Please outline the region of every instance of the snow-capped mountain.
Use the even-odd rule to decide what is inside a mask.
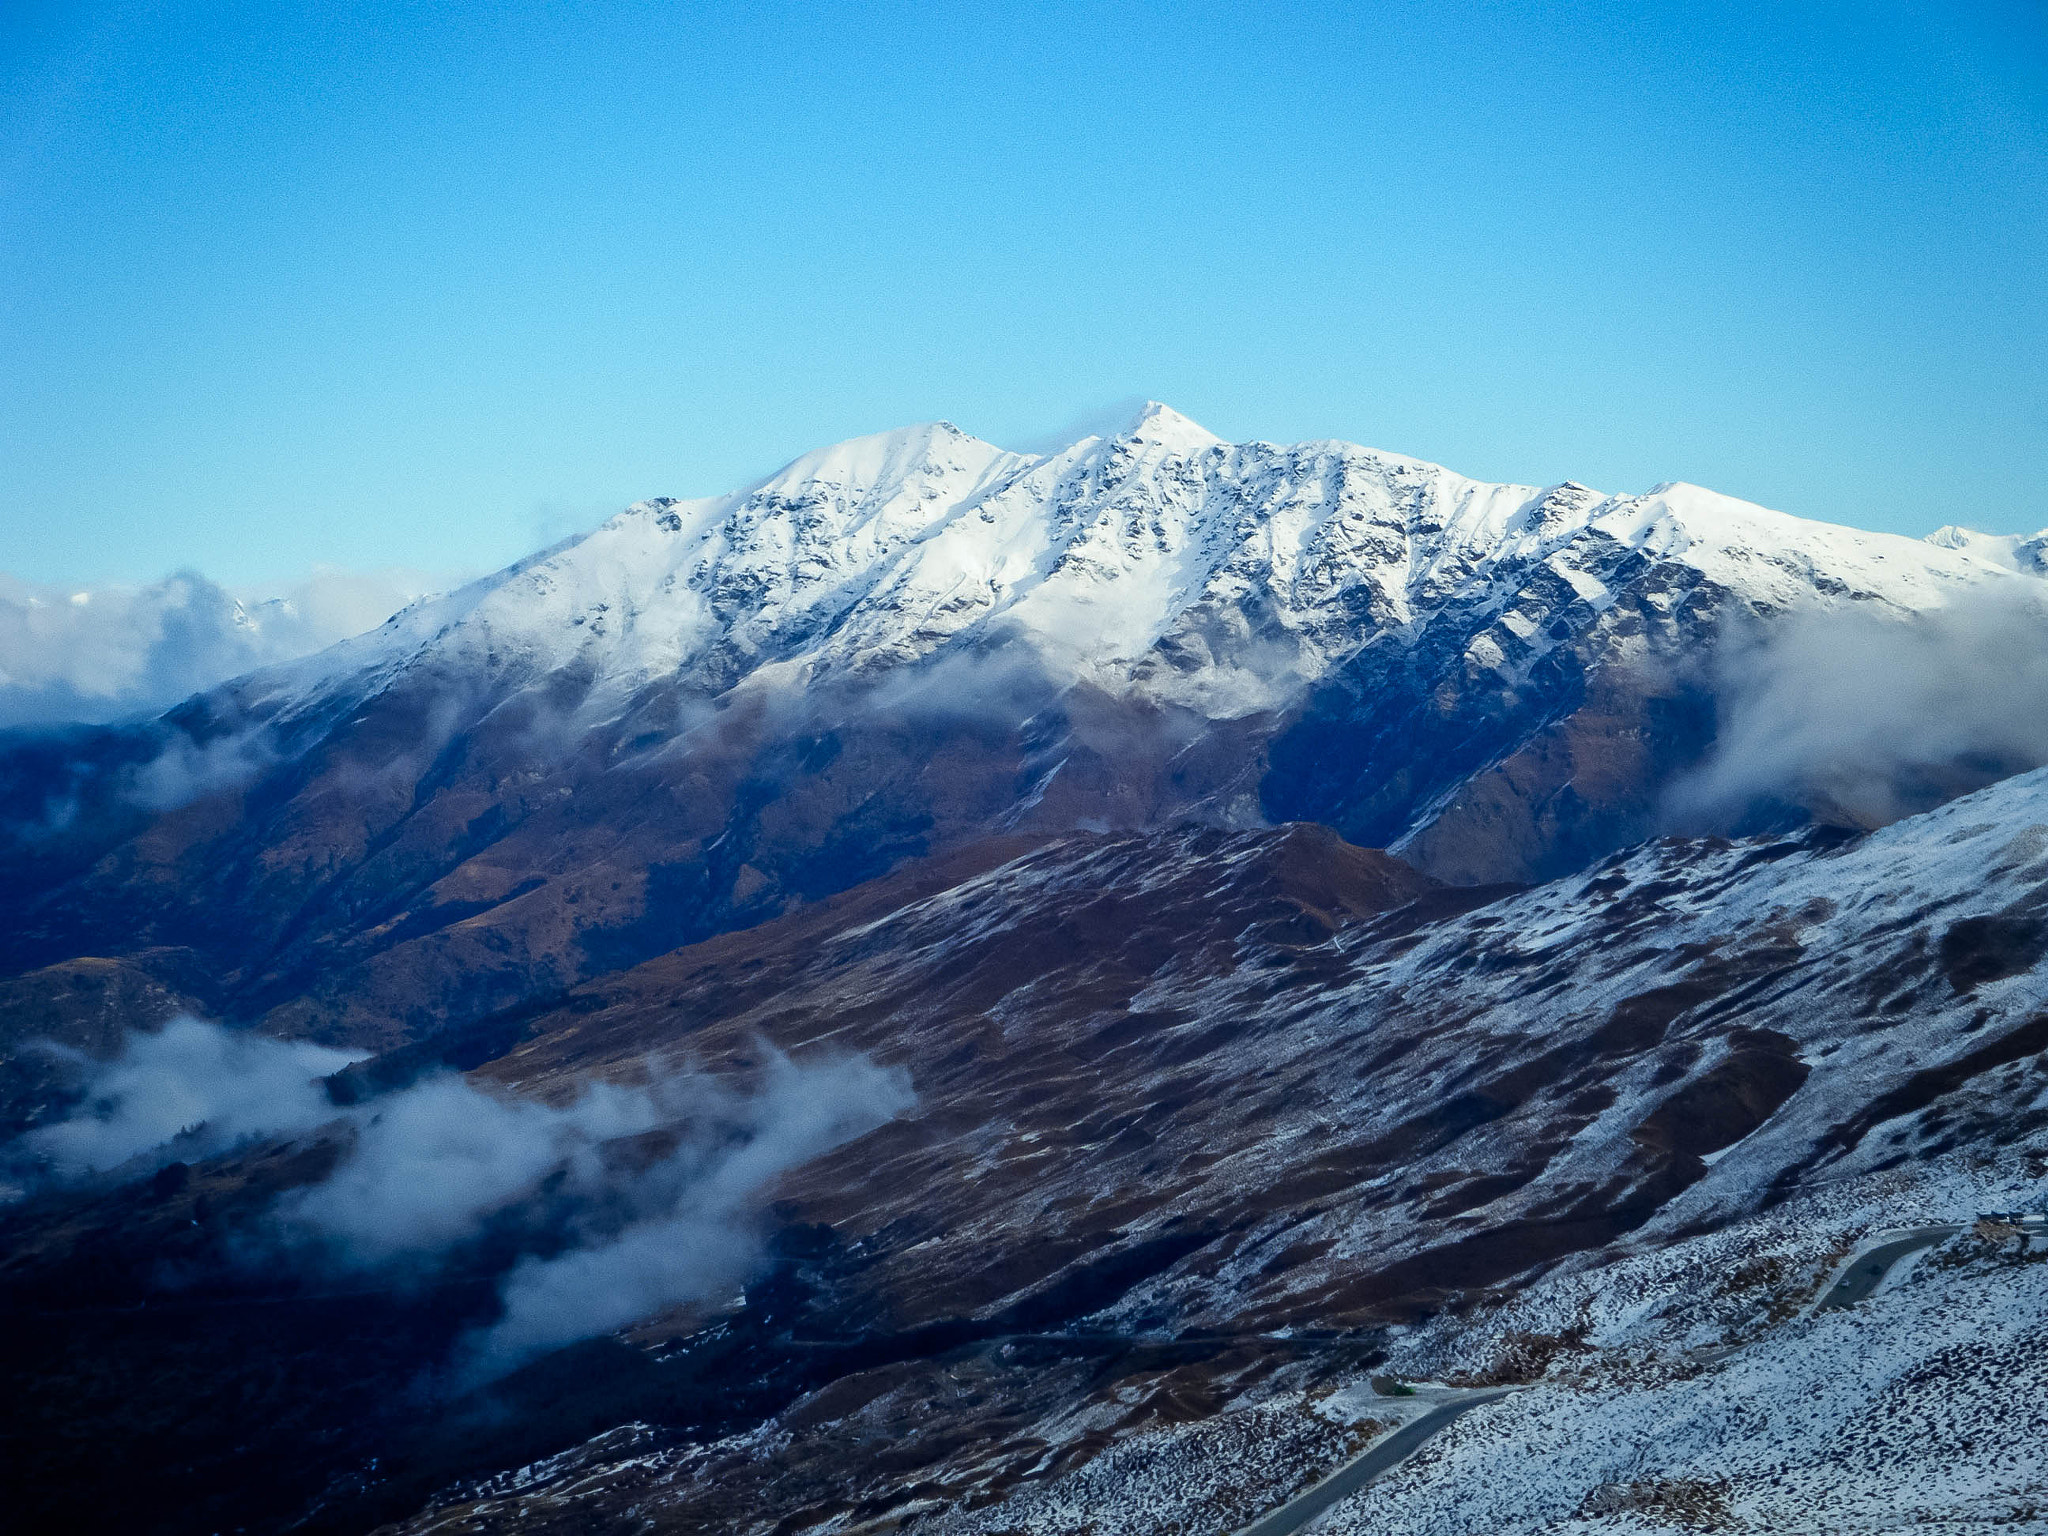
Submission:
[[[1730,629],[1749,635],[1790,613],[1840,611],[1908,619],[2005,587],[2034,588],[2042,542],[1945,531],[1926,542],[1809,522],[1679,483],[1632,495],[1475,482],[1432,464],[1338,442],[1228,445],[1165,406],[1149,404],[1126,430],[1042,458],[1009,453],[939,422],[809,453],[754,487],[721,499],[642,502],[590,534],[398,619],[381,632],[250,690],[249,701],[288,712],[332,688],[363,697],[416,669],[490,680],[495,696],[543,677],[577,730],[645,744],[686,733],[694,705],[749,700],[774,707],[885,686],[894,704],[1024,721],[1079,687],[1125,716],[1092,750],[1176,762],[1179,789],[1075,816],[1125,826],[1192,811],[1236,824],[1315,818],[1368,845],[1392,845],[1455,880],[1547,875],[1659,829],[1660,786],[1703,754],[1715,732],[1713,649]],[[1075,755],[1063,720],[1027,770],[1031,806]],[[1540,800],[1552,819],[1502,841],[1498,823],[1527,821]],[[1187,752],[1223,724],[1232,746]]]
[[[1943,605],[1961,588],[2032,568],[2033,543],[1948,529],[1924,542],[1804,521],[1681,483],[1614,497],[1571,483],[1547,488],[1474,482],[1433,464],[1338,442],[1228,444],[1156,402],[1125,429],[1040,458],[1005,451],[940,422],[850,441],[806,455],[751,488],[719,499],[643,501],[591,533],[398,618],[383,632],[321,658],[319,671],[483,658],[546,672],[581,665],[594,676],[594,707],[624,708],[638,690],[673,677],[715,695],[759,673],[785,687],[867,676],[953,652],[1019,646],[1057,678],[1143,694],[1221,719],[1284,708],[1372,642],[1408,638],[1453,609],[1472,631],[1467,663],[1510,680],[1614,605],[1647,566],[1685,573],[1674,584],[1713,583],[1759,613],[1815,602],[1877,601],[1907,612]]]
[[[2031,1208],[2048,1195],[2042,972],[2048,952],[2048,773],[2040,731],[1972,732],[1973,690],[2009,722],[2048,719],[2033,543],[1949,531],[1922,543],[1805,523],[1682,485],[1633,496],[1487,484],[1347,444],[1228,445],[1156,406],[1124,432],[1034,458],[931,426],[829,448],[730,498],[654,503],[332,648],[197,695],[153,723],[6,739],[0,772],[0,1127],[127,1115],[125,1030],[188,1012],[254,1030],[286,1111],[246,1122],[157,1094],[144,1159],[0,1209],[0,1296],[38,1320],[7,1357],[44,1525],[85,1498],[166,1529],[676,1529],[1231,1532],[1389,1429],[1407,1400],[1372,1374],[1527,1385],[1334,1514],[1354,1528],[1558,1530],[1581,1521],[1782,1528],[1804,1506],[1954,1524],[2037,1518],[2008,1447],[2035,1442],[2048,1294],[2031,1260],[1958,1238],[1920,1301],[1802,1319],[1832,1271],[1886,1224]],[[690,1103],[737,1106],[790,1062],[861,1059],[887,1091],[841,1137],[732,1114],[692,1131]],[[1757,835],[1666,836],[1671,790],[1735,745]],[[286,1220],[320,1192],[444,1235],[397,1267]],[[553,1319],[515,1370],[470,1393],[460,1353],[523,1284]],[[225,1106],[261,1099],[231,1068],[245,1035],[190,1022],[163,1037]],[[1864,717],[1862,770],[1899,778],[1880,803],[1800,768],[1843,711]],[[681,1056],[707,1075],[662,1124],[628,1084]],[[759,1166],[685,1230],[696,1161]],[[1930,1435],[1902,1460],[1900,1416],[1933,1397]],[[133,1475],[102,1489],[107,1444]],[[839,1122],[795,1093],[797,1120]]]
[[[1911,540],[1802,521],[1682,484],[1631,496],[1475,482],[1428,463],[1341,443],[1229,444],[1155,404],[1124,430],[1041,457],[1011,453],[938,423],[836,445],[725,498],[641,502],[594,531],[399,615],[378,630],[197,696],[152,726],[0,752],[0,797],[13,819],[0,958],[16,967],[139,949],[193,956],[220,1009],[371,1044],[413,1031],[423,985],[457,1014],[478,1013],[838,891],[913,857],[988,834],[1165,826],[1189,818],[1236,828],[1312,819],[1460,883],[1547,878],[1670,827],[1669,788],[1708,759],[1720,728],[1723,640],[1753,640],[1789,615],[1839,613],[1913,624],[1997,593],[2042,593],[2019,541]],[[1935,754],[1871,803],[1924,806],[2037,762],[2029,742],[1981,741],[1949,721]],[[1787,825],[1861,800],[1808,792],[1796,777],[1763,797],[1760,825]]]

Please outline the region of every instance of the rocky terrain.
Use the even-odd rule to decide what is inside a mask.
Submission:
[[[1323,944],[1250,951],[1238,969],[1203,981],[1169,960],[1139,996],[1194,1000],[1194,1021],[1151,1020],[1138,1040],[1077,1001],[999,1016],[1041,1063],[1033,1074],[993,1071],[1040,1102],[962,1112],[936,1072],[921,1111],[876,1134],[858,1163],[821,1163],[789,1182],[785,1215],[860,1235],[860,1262],[826,1284],[791,1331],[843,1337],[880,1315],[899,1328],[928,1320],[932,1290],[1002,1330],[920,1371],[898,1364],[810,1396],[739,1441],[676,1448],[653,1430],[453,1501],[415,1529],[543,1529],[615,1507],[709,1528],[770,1530],[922,1512],[936,1531],[1226,1530],[1340,1459],[1347,1434],[1401,1417],[1405,1404],[1363,1388],[1370,1366],[1419,1379],[1544,1384],[1456,1429],[1406,1476],[1345,1507],[1344,1529],[1550,1528],[1545,1520],[1887,1530],[1900,1491],[1915,1490],[1911,1524],[2021,1519],[2044,1489],[2037,1444],[2044,1314],[2037,1267],[1963,1237],[1920,1275],[1856,1314],[1792,1322],[1862,1231],[2040,1200],[2048,1173],[2048,1021],[2036,968],[2048,943],[2048,780],[2032,775],[1854,844],[1663,844],[1550,886],[1393,934],[1384,917],[1351,923]],[[1207,1358],[1113,1356],[1047,1405],[1043,1364],[1002,1339],[1038,1299],[1066,1294],[1072,1333],[1177,1342]],[[508,1075],[576,1057],[627,1024],[641,977],[671,1006],[693,1004],[679,956],[632,973],[597,1008],[504,1059]],[[783,1024],[791,1039],[844,1036],[933,1059],[900,1003],[881,1029],[841,1017]],[[1135,1075],[1155,1084],[1148,1114],[1078,1120]],[[1023,875],[1030,858],[969,887],[992,914],[1031,906],[990,884]],[[864,1002],[870,973],[822,948],[812,961]],[[851,1448],[879,1434],[905,1463],[880,1474]],[[988,1418],[961,1446],[945,1428],[956,1401]],[[1089,1061],[1093,1090],[1061,1091],[1065,1060]],[[925,1222],[900,1229],[904,1185]],[[731,1465],[754,1467],[735,1506]]]
[[[533,1234],[485,1237],[412,1289],[333,1296],[328,1281],[221,1270],[225,1253],[256,1239],[281,1187],[321,1179],[340,1152],[330,1139],[254,1143],[200,1164],[173,1190],[146,1179],[16,1206],[1,1276],[18,1302],[86,1325],[16,1346],[44,1388],[78,1404],[46,1350],[83,1351],[62,1369],[106,1372],[117,1326],[121,1366],[159,1385],[179,1353],[254,1329],[221,1359],[176,1367],[210,1395],[256,1359],[310,1422],[285,1430],[337,1451],[321,1496],[339,1528],[438,1492],[437,1529],[595,1528],[652,1517],[679,1529],[793,1529],[989,1506],[1046,1530],[1044,1509],[1115,1507],[1105,1486],[1158,1506],[1210,1524],[1296,1487],[1401,1410],[1359,1386],[1376,1372],[1480,1382],[1555,1377],[1573,1414],[1642,1414],[1659,1382],[1759,1369],[1750,1354],[1697,1362],[1685,1350],[1736,1339],[1784,1352],[1783,1323],[1861,1229],[2035,1197],[2043,1171],[2048,778],[2030,774],[1868,837],[1660,843],[1527,892],[1449,888],[1316,829],[1089,836],[919,865],[810,911],[676,952],[570,994],[558,1010],[509,1025],[479,1077],[544,1101],[678,1045],[703,1067],[743,1078],[775,1047],[802,1059],[857,1050],[910,1071],[916,1106],[777,1184],[762,1272],[737,1306],[693,1304],[489,1389],[491,1429],[431,1401],[435,1432],[407,1422],[402,1378],[490,1308],[490,1279]],[[1962,1249],[1958,1284],[1992,1287],[2021,1339],[2037,1323],[2024,1275]],[[424,1063],[402,1051],[346,1069],[358,1092],[391,1093]],[[1905,1369],[1955,1335],[1892,1322]],[[1450,1432],[1440,1458],[1543,1399],[1531,1396]],[[557,1460],[506,1483],[490,1472],[518,1444]],[[506,1398],[551,1409],[508,1431]],[[208,1318],[223,1287],[245,1310],[233,1323]],[[376,1401],[319,1395],[337,1375]],[[203,1278],[163,1295],[165,1265]],[[226,1457],[275,1454],[262,1437]],[[273,1401],[249,1401],[270,1437]]]
[[[1232,1532],[1455,1387],[1518,1384],[1330,1513],[1334,1530],[1892,1529],[2039,1523],[2040,1266],[1971,1232],[1918,1260],[1857,1309],[1806,1316],[1837,1263],[1883,1227],[2040,1206],[2048,1185],[2048,772],[2014,772],[2023,737],[1964,742],[1865,798],[1794,776],[1679,833],[1672,796],[1739,728],[1724,661],[1770,627],[1837,613],[1911,634],[1975,603],[2031,602],[2033,546],[1954,533],[1925,544],[1804,524],[1683,486],[1635,497],[1488,485],[1345,444],[1228,445],[1156,407],[1121,435],[1031,459],[934,426],[826,450],[729,499],[641,504],[599,530],[313,658],[237,680],[151,724],[10,738],[5,863],[0,1284],[10,1315],[0,1452],[37,1528],[146,1530]]]

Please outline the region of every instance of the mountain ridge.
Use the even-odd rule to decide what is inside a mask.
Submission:
[[[1636,495],[1603,495],[1570,480],[1551,487],[1486,484],[1420,460],[1335,441],[1229,444],[1155,401],[1124,432],[1037,457],[1003,450],[939,421],[816,449],[738,492],[689,502],[657,497],[456,593],[417,605],[385,626],[386,642],[427,644],[470,622],[520,640],[544,663],[568,665],[582,637],[613,640],[593,650],[626,687],[690,665],[737,682],[750,659],[852,671],[925,658],[951,643],[1025,638],[1039,657],[1096,682],[1133,681],[1223,716],[1275,704],[1282,689],[1175,685],[1174,665],[1139,666],[1146,651],[1164,645],[1181,661],[1206,607],[1241,600],[1261,584],[1278,590],[1280,622],[1262,637],[1290,646],[1297,681],[1311,682],[1335,666],[1360,626],[1411,625],[1503,564],[1540,565],[1589,536],[1690,565],[1767,609],[1819,594],[1876,596],[1905,609],[1940,604],[1951,585],[2015,574],[1984,539],[1962,547],[1809,522],[1676,481]],[[1581,559],[1565,561],[1589,597],[1598,581]],[[1136,611],[1103,614],[1105,587]],[[545,643],[543,626],[587,631]]]
[[[1326,587],[1341,579],[1339,554],[1369,568],[1383,597],[1375,621],[1405,624],[1497,563],[1510,540],[1519,559],[1544,559],[1587,531],[1676,560],[1704,550],[1693,562],[1720,581],[1738,577],[1745,550],[1812,546],[1807,565],[1826,579],[1912,607],[1938,602],[1944,583],[2009,573],[2009,564],[1923,542],[1798,519],[1672,480],[1637,496],[1603,496],[1582,485],[1488,485],[1426,462],[1336,442],[1228,444],[1156,402],[1122,435],[1085,439],[1054,455],[1013,455],[941,421],[834,443],[723,499],[642,501],[584,536],[485,579],[485,589],[545,569],[554,580],[528,586],[526,597],[552,599],[581,563],[646,561],[662,584],[682,575],[708,597],[771,602],[770,618],[800,612],[837,596],[825,576],[867,584],[923,621],[896,635],[869,635],[883,654],[906,660],[962,633],[962,610],[1007,615],[1046,648],[1058,627],[1033,610],[1036,587],[1070,588],[1058,618],[1099,621],[1066,648],[1125,663],[1174,632],[1174,622],[1223,578],[1260,573],[1276,583],[1308,573]],[[1090,574],[1158,604],[1139,624],[1117,625],[1090,611]],[[463,623],[476,588],[421,608],[447,623]],[[1754,571],[1757,600],[1782,602],[1795,594],[1769,571]],[[671,635],[688,635],[694,611],[660,611]],[[1364,524],[1362,539],[1332,545],[1344,517]],[[647,524],[679,537],[677,550],[647,537]],[[610,591],[570,594],[610,611]],[[848,665],[844,640],[818,662]],[[1399,591],[1381,568],[1401,556]],[[555,601],[531,604],[555,619]]]
[[[91,956],[151,965],[153,985],[208,977],[198,1001],[219,1014],[329,1041],[384,1048],[784,911],[994,830],[1026,837],[1204,822],[1233,829],[1314,820],[1456,884],[1546,880],[1670,828],[1667,791],[1713,752],[1721,727],[1720,647],[1797,614],[1887,614],[1902,627],[1988,593],[2048,591],[2008,559],[1800,521],[1678,483],[1635,496],[1475,482],[1424,462],[1339,443],[1228,445],[1176,413],[1153,407],[1121,433],[1023,456],[934,423],[823,448],[724,498],[650,501],[338,646],[199,694],[152,723],[1,743],[0,968],[17,975]],[[1911,809],[2032,763],[1980,756],[1892,798]],[[1794,789],[1756,812],[1771,827],[1838,813]]]

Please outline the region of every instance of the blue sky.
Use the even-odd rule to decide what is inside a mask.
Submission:
[[[2036,3],[1121,5],[163,4],[16,4],[0,13],[0,568],[37,580],[145,579],[180,566],[254,582],[325,564],[489,568],[643,495],[723,491],[823,442],[935,416],[1017,446],[1127,397],[1159,397],[1230,438],[1345,436],[1492,478],[1631,489],[1683,478],[1805,515],[1918,534],[1949,520],[2008,532],[2048,524],[2048,10]]]

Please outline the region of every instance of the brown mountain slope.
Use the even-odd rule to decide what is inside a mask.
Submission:
[[[1382,938],[1500,896],[1500,889],[1442,888],[1393,858],[1346,844],[1325,829],[1304,824],[1256,834],[1189,829],[1170,835],[1066,838],[930,895],[878,881],[834,921],[808,914],[693,946],[572,993],[562,1009],[530,1023],[531,1039],[482,1070],[527,1092],[564,1091],[592,1075],[630,1074],[642,1055],[679,1049],[716,1071],[745,1073],[767,1045],[797,1054],[858,1051],[908,1068],[920,1100],[914,1113],[866,1138],[856,1174],[840,1159],[796,1178],[780,1210],[784,1219],[867,1235],[889,1227],[891,1241],[871,1250],[838,1326],[903,1328],[1006,1306],[1049,1319],[1208,1245],[1219,1260],[1253,1216],[1291,1203],[1271,1190],[1227,1190],[1203,1177],[1225,1148],[1258,1147],[1303,1106],[1298,1084],[1244,1070],[1290,1028],[1289,998],[1313,995],[1345,969],[1335,935],[1377,918]],[[1040,1297],[1035,1288],[1059,1274],[1068,1289]]]
[[[719,1295],[547,1356],[470,1399],[419,1396],[420,1371],[494,1314],[496,1287],[521,1254],[563,1237],[540,1188],[435,1273],[329,1294],[314,1275],[248,1268],[278,1191],[326,1176],[342,1132],[229,1152],[164,1185],[118,1181],[17,1206],[0,1225],[0,1293],[41,1319],[7,1346],[8,1448],[49,1488],[81,1490],[104,1444],[130,1446],[125,1529],[278,1529],[317,1500],[328,1531],[408,1516],[433,1490],[638,1424],[571,1461],[584,1505],[513,1500],[481,1529],[725,1528],[796,1529],[833,1509],[905,1510],[938,1488],[1037,1475],[1064,1419],[1135,1371],[1149,1412],[1202,1416],[1247,1373],[1306,1359],[1357,1376],[1393,1324],[1478,1306],[1558,1262],[1590,1264],[1754,1211],[1797,1187],[2004,1138],[2034,1123],[2043,891],[2041,785],[2019,781],[1870,838],[1652,844],[1574,880],[1520,892],[1451,890],[1317,828],[1080,836],[1024,850],[1002,845],[904,871],[801,913],[651,960],[471,1036],[480,1080],[559,1100],[593,1075],[633,1078],[652,1054],[680,1054],[734,1082],[757,1074],[767,1045],[810,1059],[855,1050],[907,1071],[918,1100],[893,1121],[785,1174],[759,1211],[768,1260],[742,1300]],[[774,1477],[650,1490],[640,1450],[756,1434]],[[435,1053],[404,1049],[341,1074],[338,1098],[360,1102],[434,1067]]]

